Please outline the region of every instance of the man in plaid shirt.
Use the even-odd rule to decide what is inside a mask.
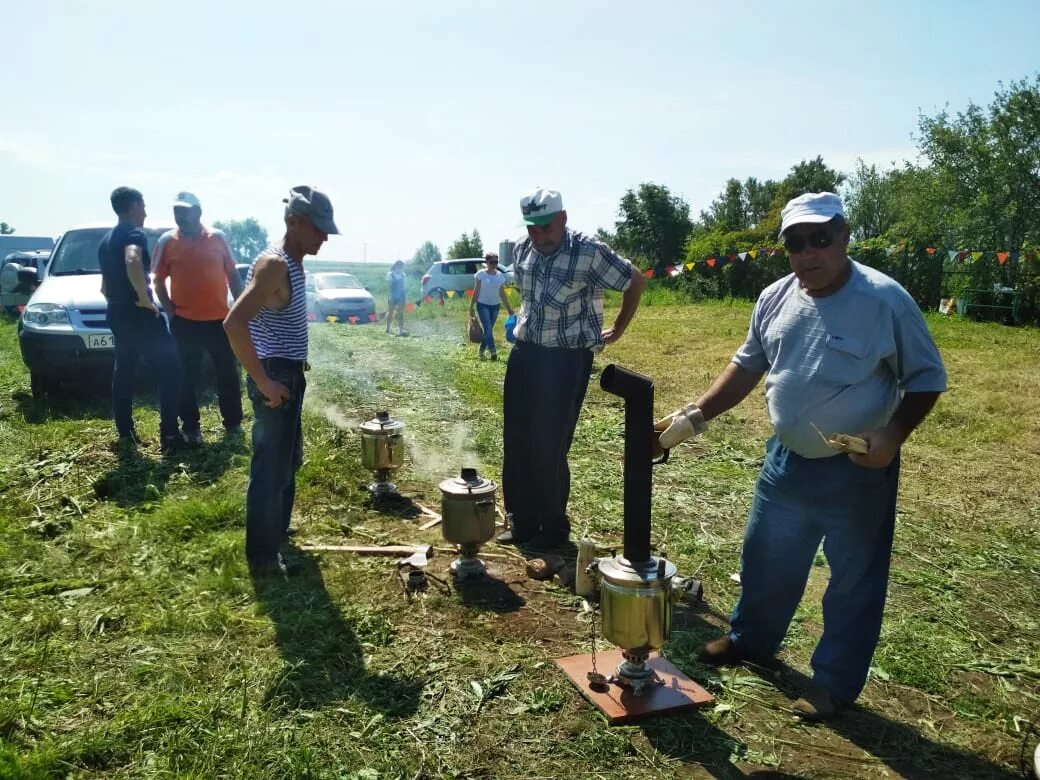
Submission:
[[[568,542],[570,529],[567,511],[571,480],[567,457],[590,378],[593,354],[619,339],[636,312],[646,282],[639,270],[599,241],[566,228],[567,218],[559,192],[539,188],[521,199],[521,208],[529,235],[514,250],[513,274],[523,302],[515,328],[516,342],[508,360],[504,386],[504,443],[503,488],[506,511],[512,515],[512,527],[497,538],[500,543],[528,545],[531,549],[550,549]],[[603,329],[603,292],[606,288],[625,292],[612,327]]]

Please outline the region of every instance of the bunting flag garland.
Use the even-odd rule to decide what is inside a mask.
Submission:
[[[893,258],[898,255],[906,257],[923,251],[927,256],[932,257],[946,255],[948,262],[978,262],[986,258],[995,259],[1002,267],[1010,261],[1035,260],[1037,256],[1036,252],[943,249],[934,246],[912,247],[904,243],[900,243],[886,247],[867,244],[858,245],[850,245],[850,251],[861,250],[881,251]],[[676,277],[684,273],[692,271],[698,266],[714,269],[722,268],[728,263],[749,262],[758,259],[774,257],[786,257],[784,248],[775,246],[754,248],[732,254],[718,254],[709,256],[701,260],[692,261],[666,266],[658,272],[651,268],[642,272],[647,279],[658,277]]]
[[[423,297],[423,303],[430,303],[433,301],[432,300],[431,296],[427,295]]]
[[[373,313],[369,313],[368,318],[369,322],[374,322],[378,321],[378,316],[376,313],[372,312]]]
[[[455,290],[450,290],[446,291],[447,298],[454,298],[455,294]]]
[[[405,310],[409,313],[414,312],[415,308],[415,304],[410,302],[405,305]]]
[[[360,320],[359,319],[356,315],[352,315],[348,317],[348,321],[352,324],[356,324]]]
[[[472,298],[474,294],[474,290],[473,288],[469,288],[465,290],[465,296],[468,297]]]

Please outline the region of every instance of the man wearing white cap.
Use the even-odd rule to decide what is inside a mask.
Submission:
[[[567,215],[559,192],[538,188],[521,199],[521,209],[528,234],[514,249],[513,275],[523,303],[514,330],[516,341],[509,357],[504,384],[504,440],[503,489],[506,512],[512,515],[512,527],[497,538],[502,543],[528,544],[531,549],[550,549],[568,541],[570,529],[567,510],[570,488],[568,455],[591,372],[593,353],[618,340],[636,312],[646,282],[640,271],[601,242],[567,228]],[[610,328],[603,329],[603,295],[605,288],[623,291],[621,306]]]
[[[208,353],[213,364],[223,425],[228,434],[239,434],[243,416],[239,370],[223,327],[223,321],[229,310],[227,300],[229,288],[236,299],[243,289],[230,249],[222,231],[204,226],[201,221],[201,205],[198,198],[190,192],[180,192],[172,205],[178,228],[161,235],[155,250],[155,293],[170,317],[170,328],[178,346],[182,371],[180,414],[185,442],[196,447],[203,443],[196,389],[200,377],[203,354]]]
[[[841,199],[833,193],[809,193],[793,199],[783,208],[781,233],[793,273],[764,289],[755,305],[747,338],[724,371],[697,401],[657,424],[664,449],[705,429],[706,423],[741,402],[765,375],[765,395],[774,432],[768,443],[745,533],[741,564],[742,592],[732,614],[729,633],[702,646],[699,657],[708,664],[727,665],[747,660],[767,662],[778,650],[801,598],[821,539],[831,575],[823,600],[823,633],[812,658],[813,684],[794,705],[794,713],[810,721],[831,718],[860,695],[880,633],[894,530],[901,445],[927,415],[946,386],[945,368],[916,303],[898,283],[880,272],[851,260],[846,254],[850,235]],[[854,435],[866,441],[866,453],[836,451],[826,440],[836,434]]]

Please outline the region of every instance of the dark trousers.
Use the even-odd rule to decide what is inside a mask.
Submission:
[[[303,449],[301,416],[306,382],[302,362],[276,358],[261,360],[268,375],[288,388],[291,397],[276,408],[271,408],[251,377],[246,380],[247,392],[253,407],[252,447],[253,451],[246,497],[246,556],[250,563],[264,565],[276,563],[281,543],[289,527],[295,495],[295,475],[302,463]]]
[[[218,401],[224,427],[230,430],[240,425],[243,417],[240,380],[238,366],[221,321],[196,321],[174,316],[170,327],[180,355],[182,378],[179,413],[185,432],[198,432],[200,428],[200,415],[197,397],[203,354],[208,353],[213,365],[217,383]]]
[[[593,353],[588,349],[546,348],[518,340],[510,354],[504,382],[504,437],[503,492],[506,511],[512,513],[514,536],[524,541],[538,533],[551,540],[567,538],[570,529],[567,511],[570,489],[570,474],[567,458],[591,373]]]
[[[180,367],[176,347],[164,317],[135,305],[108,305],[107,321],[115,339],[115,361],[112,384],[112,401],[113,415],[117,431],[122,437],[134,433],[133,411],[133,389],[135,373],[139,361],[143,360],[147,364],[156,383],[160,407],[160,434],[163,438],[178,435],[177,410],[181,380]]]

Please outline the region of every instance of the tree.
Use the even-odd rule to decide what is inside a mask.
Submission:
[[[955,243],[983,248],[1019,249],[1024,243],[1040,240],[1040,74],[1031,81],[1023,80],[998,90],[992,103],[985,109],[972,103],[953,119],[945,110],[934,117],[922,116],[919,121],[919,151],[927,160],[945,196],[943,217],[953,226]]]
[[[837,192],[840,185],[846,179],[845,175],[828,167],[824,162],[821,155],[809,161],[804,160],[793,166],[791,172],[783,181],[780,187],[782,198],[784,202],[808,192]]]
[[[474,228],[472,235],[468,235],[464,232],[451,246],[447,251],[447,257],[451,259],[483,257],[484,252],[481,239],[478,231]]]
[[[414,271],[421,273],[425,272],[430,266],[437,262],[441,261],[442,257],[439,248],[430,241],[426,241],[416,252],[411,262]]]
[[[221,222],[214,222],[213,226],[224,232],[236,262],[241,263],[251,263],[268,245],[268,233],[254,218],[248,218],[244,220],[233,220]]]
[[[16,230],[6,222],[0,222],[0,235],[6,235],[13,234]]]
[[[648,267],[659,268],[679,262],[683,256],[685,243],[693,227],[689,214],[689,206],[682,198],[672,195],[666,186],[645,182],[635,191],[629,189],[621,199],[618,212],[620,219],[615,223],[618,249],[636,259],[642,259]]]
[[[852,232],[856,239],[868,239],[883,236],[893,227],[897,219],[896,204],[896,191],[899,175],[898,171],[880,172],[875,165],[867,166],[862,159],[858,159],[856,169],[848,179],[845,191],[846,214]]]

